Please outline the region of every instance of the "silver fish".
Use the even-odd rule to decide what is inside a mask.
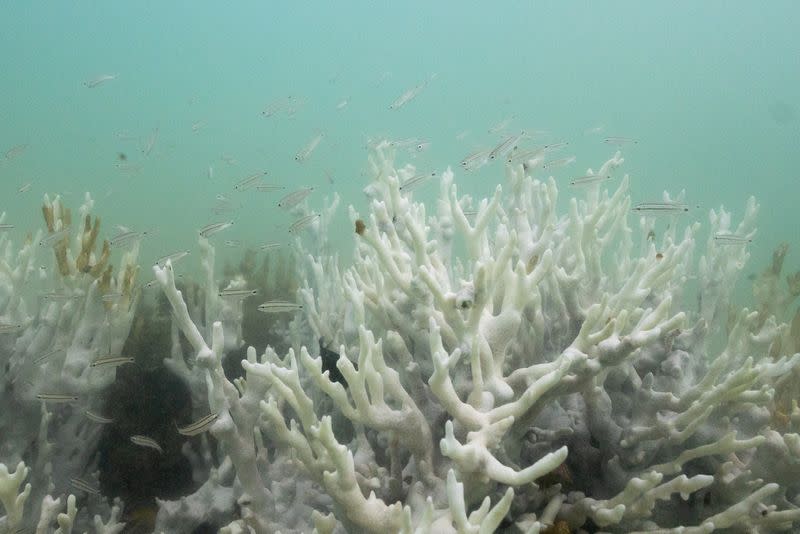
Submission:
[[[402,185],[398,186],[400,191],[409,191],[429,179],[436,176],[437,173],[435,172],[423,173],[415,176],[404,181]]]
[[[258,306],[258,310],[264,313],[275,313],[294,312],[302,310],[303,305],[286,301],[275,300],[266,302]]]
[[[135,361],[133,357],[117,356],[111,356],[104,358],[98,359],[91,362],[90,367],[95,368],[101,367],[112,368],[118,367],[127,364],[131,364]]]
[[[627,144],[636,144],[639,142],[635,139],[626,137],[606,137],[603,141],[604,143],[617,146],[621,146]]]
[[[45,402],[62,403],[67,403],[74,402],[78,401],[78,396],[74,395],[53,393],[41,393],[36,395],[37,399]]]
[[[324,133],[320,132],[307,143],[307,145],[297,152],[294,159],[301,163],[309,159],[313,152],[317,147],[324,137]]]
[[[227,289],[219,291],[218,296],[223,298],[238,299],[243,299],[251,296],[255,296],[259,294],[258,289]]]
[[[88,88],[94,88],[113,80],[117,79],[117,75],[103,74],[105,75],[100,75],[92,79],[87,80],[83,82],[83,85]]]
[[[287,209],[291,208],[295,206],[304,200],[310,193],[314,191],[314,187],[307,187],[295,191],[286,195],[278,201],[277,206],[281,208]]]
[[[689,211],[689,207],[687,204],[678,202],[643,202],[636,205],[631,210],[642,213],[658,214],[663,213],[680,213]]]
[[[553,169],[563,167],[575,162],[576,159],[574,155],[569,157],[567,157],[549,161],[542,165],[542,169]]]
[[[66,227],[59,230],[51,233],[47,236],[40,240],[39,245],[44,247],[47,246],[53,246],[59,243],[63,239],[67,237],[70,231],[70,227]]]
[[[166,266],[167,260],[174,264],[179,260],[190,254],[191,251],[185,250],[183,251],[179,251],[162,257],[156,260],[155,264],[162,268]]]
[[[23,325],[19,323],[0,323],[0,334],[3,334],[16,332],[22,329]]]
[[[572,186],[577,187],[599,183],[610,179],[612,177],[608,175],[588,175],[583,177],[575,178],[568,183]]]
[[[203,227],[203,228],[199,230],[199,233],[202,237],[207,238],[232,226],[234,221],[226,221],[224,222],[212,223]]]
[[[251,188],[256,186],[260,183],[260,179],[264,176],[268,174],[266,170],[262,172],[254,173],[244,178],[239,181],[234,185],[233,189],[237,191],[243,191]]]
[[[101,424],[110,424],[114,422],[114,420],[110,418],[105,417],[95,413],[89,410],[85,410],[84,414],[85,414],[87,418],[94,422]]]
[[[100,490],[90,484],[82,479],[75,477],[69,479],[71,485],[75,488],[82,491],[95,495],[100,495]]]
[[[143,447],[150,448],[157,450],[159,453],[163,454],[163,450],[161,447],[154,439],[144,435],[130,435],[130,441],[135,444]]]
[[[729,233],[716,233],[713,238],[715,242],[720,245],[741,245],[751,243],[752,239],[746,236]]]
[[[307,227],[320,217],[320,214],[311,214],[306,216],[302,217],[294,222],[289,228],[289,234],[296,234],[298,233]]]

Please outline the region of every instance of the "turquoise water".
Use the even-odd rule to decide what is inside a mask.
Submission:
[[[701,206],[690,215],[706,223],[708,209],[723,204],[740,217],[747,196],[755,194],[762,206],[749,272],[760,270],[777,244],[787,240],[791,245],[786,267],[795,271],[800,260],[796,203],[800,195],[800,101],[800,41],[795,36],[800,4],[791,0],[760,5],[752,2],[395,2],[235,2],[6,2],[0,17],[0,211],[7,211],[18,240],[30,229],[43,227],[39,208],[43,193],[60,193],[77,210],[84,191],[92,191],[108,237],[116,224],[159,233],[143,243],[142,264],[176,250],[196,248],[196,230],[209,222],[233,218],[237,224],[223,236],[249,245],[288,240],[289,215],[275,207],[279,193],[234,193],[233,183],[256,171],[269,171],[267,181],[292,188],[313,186],[312,210],[334,192],[363,210],[367,138],[419,138],[431,142],[427,151],[401,155],[423,170],[454,166],[473,149],[497,143],[487,129],[510,117],[510,130],[543,131],[545,141],[567,141],[578,162],[553,174],[561,182],[603,162],[614,152],[600,140],[608,135],[637,138],[637,145],[623,147],[635,201],[658,199],[662,190],[686,190],[688,202]],[[456,173],[461,191],[487,195],[505,176],[496,164],[473,174]],[[302,103],[293,114],[261,115],[270,104],[290,96]],[[399,94],[428,80],[423,92],[399,110],[388,109]],[[342,208],[336,244],[348,255],[352,231]],[[211,209],[218,193],[243,206],[231,214],[215,215]],[[326,135],[309,160],[299,165],[293,158],[320,131]],[[93,89],[83,84],[101,75],[117,76]],[[430,183],[417,194],[431,199],[437,188]],[[118,168],[120,152],[126,155],[126,171]],[[601,134],[585,133],[602,125]]]

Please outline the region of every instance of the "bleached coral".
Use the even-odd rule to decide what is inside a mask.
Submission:
[[[74,495],[54,499],[50,495],[77,491],[72,479],[90,480],[94,487],[95,450],[99,433],[98,425],[87,417],[86,412],[99,407],[99,393],[114,380],[115,370],[90,365],[93,361],[119,353],[128,334],[136,304],[137,244],[122,254],[116,275],[112,270],[108,240],[97,250],[100,221],[91,217],[93,199],[87,194],[79,212],[79,223],[73,228],[71,212],[58,197],[51,201],[46,195],[42,208],[46,229],[29,236],[16,253],[8,236],[0,236],[0,249],[4,250],[0,265],[0,323],[19,326],[0,335],[0,363],[4,370],[0,384],[0,401],[4,405],[0,457],[7,465],[14,465],[24,457],[30,468],[26,511],[7,508],[6,524],[32,527],[37,523],[43,533],[57,520],[60,532],[70,532],[77,513]],[[82,505],[93,513],[112,514],[105,526],[97,515],[94,521],[96,532],[119,532],[119,507],[111,509],[98,493]],[[82,522],[88,525],[92,519],[85,515]],[[36,268],[40,256],[45,264]]]
[[[746,242],[753,234],[757,206],[752,198],[736,231],[726,211],[710,212],[710,235],[735,233],[742,240],[730,246],[710,237],[697,267],[692,259],[700,227],[675,214],[659,240],[653,214],[640,214],[641,245],[635,253],[627,175],[612,194],[593,182],[558,215],[557,183],[528,176],[532,164],[508,166],[506,187],[480,202],[458,196],[454,172],[443,172],[434,213],[399,186],[416,175],[411,165],[396,170],[390,145],[384,142],[371,155],[370,211],[364,218],[350,208],[358,245],[352,267],[341,269],[335,256],[303,253],[308,270],[298,298],[305,308],[290,328],[295,346],[283,358],[268,347],[260,357],[251,346],[243,363],[245,377],[230,381],[221,367],[225,351],[240,343],[236,327],[210,305],[199,329],[176,286],[171,264],[153,269],[172,306],[175,322],[195,350],[195,369],[204,372],[210,411],[219,415],[211,430],[237,474],[233,486],[243,517],[226,527],[232,532],[335,530],[374,532],[488,532],[510,523],[531,533],[556,525],[576,530],[593,525],[616,531],[708,532],[732,527],[762,531],[789,530],[800,517],[797,486],[765,452],[767,446],[788,462],[795,462],[797,416],[777,430],[770,411],[776,388],[800,366],[800,355],[767,355],[786,327],[775,318],[746,310],[733,312],[727,330],[723,321],[737,277],[747,259]],[[694,313],[685,305],[684,286],[696,278],[701,307]],[[294,494],[271,474],[278,468],[295,473]],[[613,175],[624,161],[618,152],[596,174]],[[328,514],[306,523],[311,508]],[[319,245],[323,224],[309,229]],[[318,342],[329,349],[315,358]],[[206,292],[218,289],[212,278]],[[712,337],[724,338],[720,350]]]
[[[335,195],[294,245],[303,273],[295,313],[276,343],[293,347],[281,355],[274,347],[244,347],[245,307],[233,292],[250,293],[249,279],[237,275],[218,283],[213,242],[201,236],[202,285],[178,288],[171,261],[153,268],[172,313],[171,345],[165,364],[191,391],[195,421],[208,419],[211,436],[183,449],[192,462],[197,491],[176,501],[161,501],[155,530],[166,532],[213,523],[226,532],[488,532],[513,526],[519,531],[710,532],[721,529],[758,532],[789,531],[800,522],[799,494],[800,414],[795,377],[800,365],[791,328],[782,322],[797,291],[796,275],[788,277],[788,291],[779,283],[786,250],[778,249],[772,265],[755,281],[757,310],[734,309],[732,296],[754,235],[758,204],[750,198],[738,225],[725,209],[711,210],[706,244],[698,253],[703,228],[681,209],[671,213],[666,226],[645,209],[632,211],[627,176],[609,193],[606,180],[586,180],[561,215],[556,181],[531,177],[538,160],[507,166],[506,182],[484,200],[459,195],[454,172],[441,173],[436,203],[417,202],[402,184],[418,176],[412,165],[396,168],[390,143],[373,148],[367,214],[349,208],[356,244],[352,265],[343,265],[326,236],[340,199]],[[46,228],[17,247],[0,234],[0,361],[7,369],[0,387],[4,407],[24,417],[3,421],[0,497],[5,509],[3,528],[59,526],[61,533],[93,526],[96,532],[121,532],[120,502],[110,508],[91,492],[84,508],[111,518],[81,514],[74,496],[52,498],[70,488],[95,486],[92,457],[98,427],[85,416],[115,372],[90,365],[103,355],[118,354],[131,326],[136,305],[137,244],[124,254],[114,276],[109,243],[98,246],[99,221],[90,217],[93,201],[87,196],[76,227],[59,199],[44,202]],[[614,176],[625,161],[619,152],[587,176]],[[244,353],[243,377],[226,376],[225,358]],[[36,269],[38,255],[52,249],[52,266]],[[664,207],[682,206],[685,198],[664,193]],[[298,217],[309,214],[306,204],[293,208]],[[38,298],[25,297],[32,284]]]

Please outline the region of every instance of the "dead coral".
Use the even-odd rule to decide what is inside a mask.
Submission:
[[[781,274],[785,258],[789,247],[788,243],[781,243],[773,253],[772,263],[753,281],[753,294],[757,304],[761,325],[771,316],[778,318],[784,317],[795,298],[800,294],[800,271],[786,276],[787,287],[783,288],[781,284]]]

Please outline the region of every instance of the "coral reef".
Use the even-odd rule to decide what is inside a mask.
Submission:
[[[506,166],[506,182],[485,200],[459,195],[454,172],[441,172],[436,202],[416,202],[409,184],[419,176],[412,165],[398,166],[390,142],[372,147],[367,213],[348,209],[356,245],[353,260],[343,267],[326,237],[340,199],[336,196],[314,215],[303,201],[291,209],[307,227],[294,240],[295,271],[280,261],[258,270],[252,256],[217,280],[213,237],[199,236],[202,276],[195,284],[177,279],[171,260],[152,268],[164,299],[149,316],[171,322],[147,339],[147,320],[134,320],[135,245],[114,278],[105,246],[95,255],[99,230],[82,207],[83,228],[73,243],[59,232],[69,225],[69,215],[55,202],[46,217],[57,269],[42,276],[80,294],[83,304],[68,326],[43,331],[75,303],[62,298],[30,315],[18,286],[33,270],[34,238],[13,257],[7,247],[0,310],[8,331],[0,336],[3,361],[31,387],[4,381],[3,400],[33,415],[37,393],[77,395],[53,421],[48,406],[1,452],[0,494],[9,528],[25,523],[24,517],[53,521],[63,504],[46,493],[85,473],[92,460],[51,448],[46,436],[68,435],[69,447],[92,450],[91,426],[75,424],[93,394],[109,385],[114,373],[93,377],[88,354],[115,343],[101,354],[119,352],[130,329],[132,347],[157,339],[150,349],[186,387],[192,402],[174,406],[175,428],[157,440],[165,449],[180,450],[190,466],[194,490],[174,500],[159,499],[154,532],[187,532],[212,525],[224,533],[255,532],[642,532],[683,533],[792,531],[800,522],[800,437],[796,387],[798,318],[784,324],[798,290],[797,274],[780,281],[786,249],[778,249],[771,266],[754,281],[755,310],[735,307],[732,294],[747,260],[759,205],[750,198],[738,225],[726,209],[710,210],[707,229],[692,220],[681,193],[657,203],[632,206],[627,175],[619,176],[624,160],[619,152],[586,177],[620,177],[616,189],[608,190],[609,179],[584,180],[561,213],[555,180],[531,177],[543,154]],[[57,367],[25,365],[51,346],[70,347]],[[109,512],[96,494],[85,501],[112,518],[110,529],[120,516],[119,503]],[[58,522],[82,521],[73,495]],[[24,439],[35,441],[38,450],[20,463]],[[101,299],[109,290],[130,295],[125,301]],[[119,423],[118,431],[127,436],[137,430]],[[31,496],[42,505],[26,511]]]

